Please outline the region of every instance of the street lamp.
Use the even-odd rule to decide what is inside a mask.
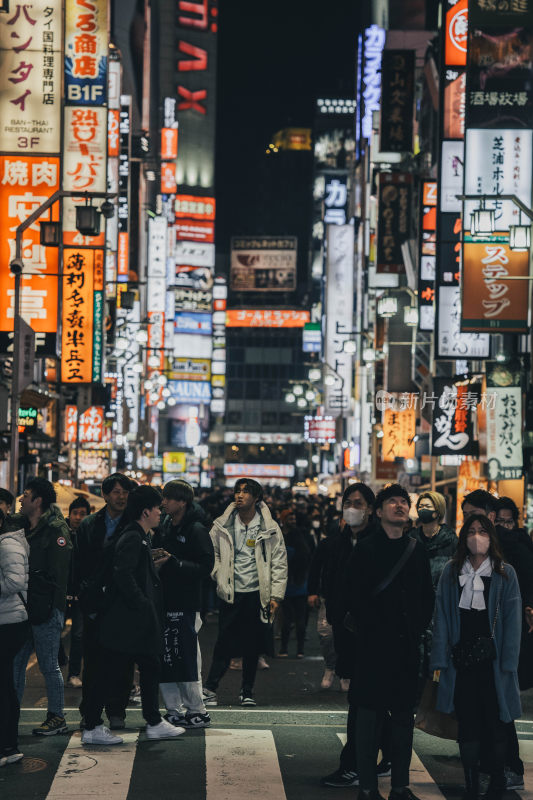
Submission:
[[[293,386],[293,392],[296,397],[300,397],[304,394],[304,390],[303,386],[297,384]]]
[[[378,316],[386,318],[394,316],[398,310],[398,301],[396,297],[384,296],[378,300],[377,309]]]
[[[320,381],[322,374],[322,372],[320,368],[315,367],[310,369],[308,375],[309,379],[311,382],[315,382]]]
[[[521,225],[513,225],[509,226],[509,246],[511,250],[518,252],[529,251],[531,244],[531,228],[530,226],[519,224]]]
[[[473,235],[492,234],[495,229],[495,213],[494,209],[485,209],[485,198],[482,198],[480,208],[474,210],[471,214],[471,234]]]
[[[294,393],[292,392],[288,392],[285,396],[285,400],[286,402],[291,404],[295,402],[296,398]]]

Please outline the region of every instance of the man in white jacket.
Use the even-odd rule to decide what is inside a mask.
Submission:
[[[262,488],[258,482],[244,477],[236,482],[234,490],[234,502],[230,504],[223,515],[216,519],[210,532],[215,554],[215,563],[212,576],[217,585],[217,593],[221,601],[219,615],[219,632],[208,677],[204,686],[205,705],[217,705],[217,688],[233,657],[243,656],[243,675],[240,701],[242,706],[256,706],[253,691],[259,655],[268,649],[267,643],[271,621],[284,596],[287,582],[287,559],[283,535],[262,498]]]

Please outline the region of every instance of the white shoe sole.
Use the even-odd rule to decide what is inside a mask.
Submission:
[[[89,741],[91,742],[83,741],[81,742],[83,746],[114,746],[119,745],[124,743],[124,741],[121,737],[120,740],[111,742],[112,741]]]

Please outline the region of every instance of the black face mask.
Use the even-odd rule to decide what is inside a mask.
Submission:
[[[434,521],[437,515],[436,511],[424,508],[418,510],[418,518],[422,524],[427,524]]]

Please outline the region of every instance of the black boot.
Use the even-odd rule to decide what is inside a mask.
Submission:
[[[462,797],[462,800],[478,800],[479,794],[479,771],[478,767],[468,767],[464,766],[465,782],[465,790]]]
[[[486,793],[484,796],[485,800],[501,800],[506,789],[506,781],[504,772],[502,770],[491,774],[489,785]]]

